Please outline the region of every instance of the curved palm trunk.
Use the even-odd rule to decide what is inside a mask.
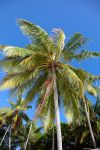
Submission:
[[[57,89],[56,76],[55,69],[56,68],[52,67],[53,79],[53,83],[54,95],[54,99],[55,113],[56,124],[57,136],[57,142],[58,150],[62,150],[62,137],[61,132],[60,119],[59,109],[58,100],[58,93]]]
[[[89,115],[89,111],[88,113],[86,101],[83,95],[83,99],[85,110],[86,115],[87,119],[90,132],[93,144],[94,148],[96,148],[96,143],[93,132],[90,120]]]

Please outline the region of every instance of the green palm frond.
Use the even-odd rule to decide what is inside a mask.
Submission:
[[[48,57],[46,55],[38,53],[31,55],[30,57],[26,58],[23,60],[21,60],[23,61],[19,64],[24,67],[27,66],[28,69],[34,68],[39,66],[40,67],[45,66],[43,67],[47,67]]]
[[[7,101],[10,103],[11,107],[15,108],[14,107],[16,106],[15,102],[14,102],[10,100]]]
[[[32,51],[31,50],[18,47],[10,46],[0,45],[0,48],[3,52],[6,57],[11,57],[15,58],[20,57],[22,58],[28,56],[32,54]]]
[[[28,116],[27,117],[26,113],[22,112],[21,116],[23,119],[24,120],[27,122],[31,121],[30,120]]]
[[[51,48],[53,44],[52,41],[48,35],[48,33],[44,30],[38,26],[34,24],[31,23],[31,22],[21,19],[18,20],[18,24],[19,24],[22,31],[31,38],[33,43],[37,43],[43,47],[44,49],[44,51],[49,51],[47,50]]]
[[[20,62],[20,60],[16,58],[14,59],[7,58],[0,61],[0,67],[4,69],[6,71],[7,71],[13,68],[17,68],[17,66]]]
[[[67,80],[69,80],[69,84],[70,83],[74,86],[75,84],[75,86],[79,92],[80,94],[79,93],[80,97],[81,97],[84,90],[84,87],[82,82],[75,72],[68,66],[70,65],[65,64],[61,64],[62,68],[60,72],[61,72],[66,79]]]
[[[99,79],[100,77],[98,76],[94,76],[96,75],[91,74],[88,72],[84,70],[79,68],[75,68],[69,65],[69,66],[77,75],[82,82],[83,82],[85,89],[88,93],[94,95],[92,96],[97,96],[99,92],[99,88],[98,88],[93,85],[94,81],[100,80]]]
[[[28,82],[26,81],[34,80],[34,77],[35,79],[37,75],[39,70],[34,70],[36,71],[27,71],[23,73],[15,74],[10,74],[8,75],[4,78],[2,83],[1,84],[0,88],[1,90],[8,89],[12,89],[17,87],[18,86],[24,85],[22,84]]]
[[[58,49],[58,51],[64,50],[63,49],[65,40],[65,36],[64,32],[60,29],[54,29],[53,32],[55,33],[54,37],[54,41],[55,45]]]
[[[87,58],[96,57],[100,57],[100,53],[98,52],[99,53],[95,52],[89,51],[84,50],[82,51],[78,54],[77,54],[72,57],[78,60],[83,60]]]
[[[48,73],[44,73],[46,74],[43,73],[42,75],[39,76],[37,80],[33,83],[32,87],[28,90],[27,95],[25,99],[25,104],[29,103],[35,98],[36,94],[40,92],[41,90],[41,88],[46,80],[47,80],[48,76]],[[25,87],[26,89],[26,86]]]
[[[4,114],[11,111],[11,108],[5,107],[4,108],[0,108],[0,115]]]
[[[91,94],[96,97],[97,95],[98,94],[96,89],[94,88],[96,87],[94,87],[89,84],[86,85],[86,90],[87,90],[89,94]]]
[[[88,38],[85,38],[82,34],[78,33],[75,33],[65,45],[64,50],[65,51],[68,53],[73,53],[83,45],[86,43],[87,39]]]
[[[68,82],[70,81],[66,79],[64,74],[62,74],[58,72],[57,75],[58,81],[57,81],[59,96],[61,98],[63,105],[63,106],[65,110],[65,114],[69,122],[76,120],[79,116],[79,110],[78,105],[80,98],[79,99],[79,94],[77,93],[77,89],[72,85]]]

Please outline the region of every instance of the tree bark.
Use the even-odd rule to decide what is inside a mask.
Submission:
[[[56,76],[55,68],[53,66],[52,70],[53,76],[53,83],[54,95],[54,99],[55,113],[56,126],[57,134],[57,144],[58,150],[62,150],[62,138],[61,131],[60,118],[59,108],[58,101],[58,93],[57,89]]]
[[[85,110],[86,115],[88,123],[89,129],[91,136],[94,148],[96,148],[96,143],[93,132],[91,124],[88,110],[87,111],[87,106],[86,101],[83,95],[83,99]]]
[[[10,124],[9,135],[9,150],[11,150],[11,126]]]

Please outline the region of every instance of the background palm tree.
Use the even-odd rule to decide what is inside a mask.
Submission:
[[[76,138],[76,145],[84,143],[85,139],[87,139],[85,140],[90,139],[89,136],[90,138],[90,134],[87,126],[87,120],[85,115],[84,106],[82,103],[80,103],[81,107],[80,106],[81,111],[80,109],[81,114],[80,112],[80,116],[78,120],[79,121],[74,122],[73,129],[73,133]],[[89,114],[90,114],[90,118],[93,130],[96,140],[99,139],[100,129],[100,118],[98,116],[96,110],[95,112],[95,108],[97,105],[97,101],[95,105],[92,105],[90,101],[87,99],[87,103]],[[90,143],[90,140],[89,141]]]
[[[18,145],[19,145],[21,149],[25,149],[25,143],[27,138],[27,134],[28,135],[31,124],[32,124],[32,127],[31,132],[29,137],[28,148],[29,149],[34,148],[32,149],[36,149],[37,148],[33,146],[34,144],[35,143],[41,138],[42,134],[41,132],[42,128],[43,127],[36,127],[33,121],[31,121],[29,122],[21,128],[21,131],[20,129],[16,138],[20,139],[19,140]]]
[[[79,114],[78,107],[78,101],[81,97],[85,101],[83,97],[84,89],[91,90],[92,88],[92,92],[94,87],[90,88],[91,79],[96,77],[80,69],[77,69],[68,64],[73,59],[82,60],[89,57],[100,56],[100,53],[93,52],[84,50],[76,54],[76,50],[80,48],[87,40],[82,34],[78,33],[74,34],[69,41],[65,42],[65,36],[64,32],[60,29],[54,29],[54,36],[49,36],[47,32],[39,27],[35,25],[30,22],[23,20],[19,20],[18,22],[23,32],[31,38],[32,43],[28,45],[24,48],[15,47],[11,46],[1,46],[1,49],[4,53],[5,58],[0,63],[0,65],[6,70],[7,74],[3,80],[1,87],[1,89],[12,89],[12,93],[15,93],[19,91],[19,87],[21,87],[22,91],[25,92],[26,98],[25,102],[28,103],[32,101],[38,93],[38,97],[37,103],[39,104],[36,111],[35,118],[36,118],[43,108],[49,106],[48,111],[52,111],[55,115],[57,131],[58,150],[62,150],[62,141],[60,124],[59,107],[60,102],[64,104],[67,115],[71,114],[71,116],[74,120]],[[88,120],[89,124],[89,118],[86,107],[85,107]],[[49,99],[54,96],[54,101]],[[54,108],[50,107],[54,104]],[[58,101],[58,96],[59,98],[60,101]]]
[[[8,126],[9,130],[9,149],[11,149],[11,130],[15,135],[22,126],[23,124],[23,120],[24,121],[28,122],[29,120],[29,119],[25,112],[23,112],[31,108],[31,106],[25,105],[23,100],[20,98],[15,102],[9,101],[9,102],[11,106],[12,107],[5,107],[0,109],[0,116],[2,120],[2,125],[10,125]],[[1,145],[4,139],[4,138],[6,135],[8,131],[7,129],[7,131],[4,135],[4,136],[0,145]]]

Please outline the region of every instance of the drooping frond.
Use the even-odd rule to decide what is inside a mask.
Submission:
[[[77,75],[69,66],[70,65],[65,64],[61,64],[62,68],[60,72],[62,73],[64,77],[68,80],[70,84],[75,85],[76,89],[77,87],[81,97],[84,89],[84,88],[83,84],[79,77]]]
[[[26,113],[22,112],[21,116],[23,119],[24,120],[27,122],[31,121],[30,120],[28,116],[27,117]]]
[[[95,76],[87,72],[82,69],[78,68],[75,68],[69,65],[69,66],[77,75],[82,82],[83,82],[85,90],[86,91],[90,94],[95,95],[93,96],[97,96],[97,92],[98,93],[96,89],[93,84],[94,80],[100,79],[99,78],[99,76]]]
[[[30,22],[25,20],[20,19],[18,20],[18,24],[19,24],[22,31],[32,39],[33,43],[36,43],[40,45],[44,48],[45,51],[48,51],[52,46],[52,42],[49,37],[47,32],[38,26],[34,24],[33,24]]]
[[[39,53],[36,53],[30,56],[31,57],[26,58],[23,60],[22,61],[20,64],[22,66],[27,66],[28,69],[35,68],[39,66],[40,67],[45,66],[43,67],[47,67],[48,61],[49,61],[47,56],[43,54]]]
[[[45,73],[42,74],[42,75],[38,77],[36,81],[35,81],[30,89],[27,93],[27,95],[25,99],[25,104],[29,103],[34,99],[35,95],[41,91],[41,88],[46,80],[47,80],[48,74],[48,73],[43,74]],[[26,89],[26,86],[25,87]]]
[[[15,74],[9,74],[6,76],[5,77],[2,82],[0,88],[1,90],[8,89],[13,89],[14,88],[22,85],[28,81],[32,80],[37,76],[38,72],[37,70],[33,71],[27,71],[23,73]]]
[[[68,79],[66,79],[66,75],[64,73],[58,72],[57,75],[57,79],[58,91],[60,99],[62,100],[63,106],[64,107],[66,116],[69,121],[70,122],[78,118],[79,114],[78,104],[80,99],[79,96],[78,92],[77,94],[77,90],[75,86],[76,85],[71,85]]]
[[[5,107],[4,108],[0,108],[0,115],[4,114],[11,111],[11,108]]]
[[[10,46],[0,45],[0,48],[3,52],[6,57],[11,57],[15,58],[20,57],[22,58],[28,56],[32,54],[32,51],[28,49],[18,47]]]

